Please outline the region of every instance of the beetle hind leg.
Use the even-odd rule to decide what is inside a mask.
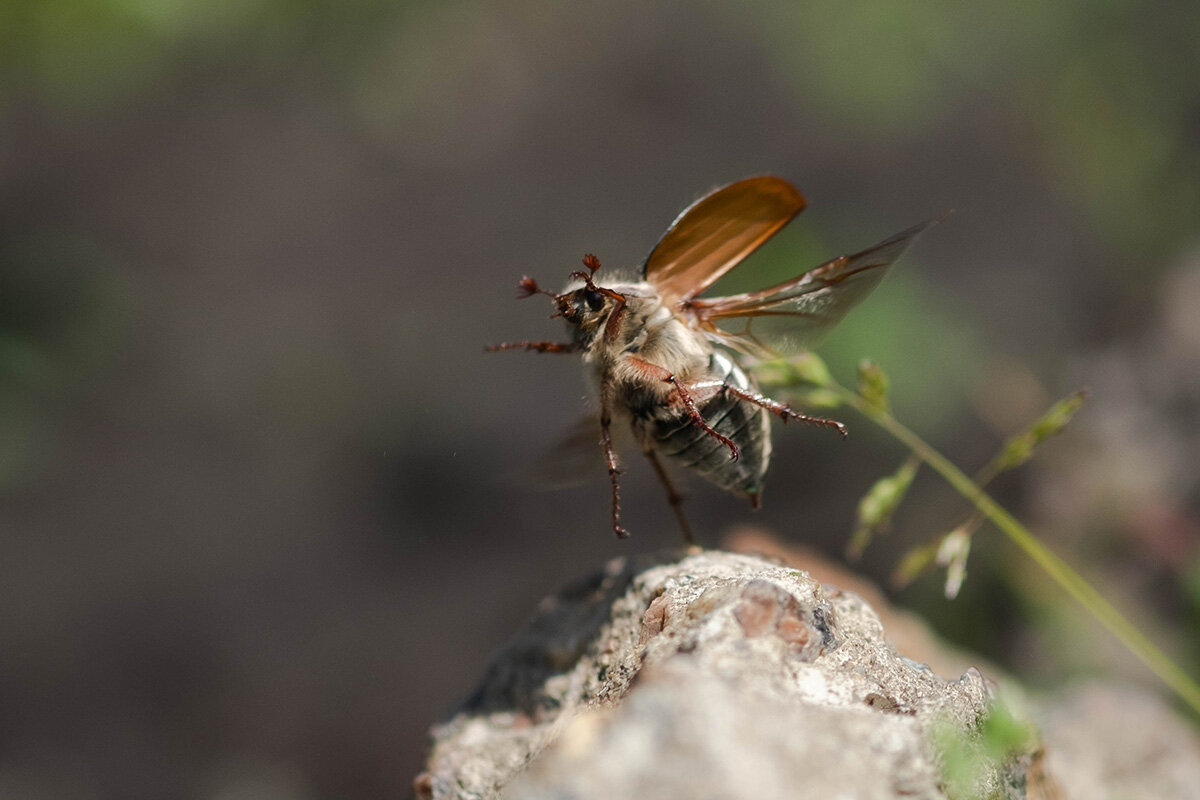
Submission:
[[[721,390],[760,407],[780,417],[786,424],[789,420],[794,419],[807,424],[831,428],[839,432],[843,438],[847,436],[847,430],[844,424],[835,420],[807,415],[795,411],[786,404],[756,393],[743,390],[724,382]]]
[[[684,498],[680,495],[661,462],[657,454],[652,448],[644,447],[642,451],[653,467],[656,474],[666,493],[668,501],[675,515],[682,532],[685,542],[689,545],[694,544],[694,539],[682,506]]]

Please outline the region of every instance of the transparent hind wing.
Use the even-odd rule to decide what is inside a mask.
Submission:
[[[700,327],[728,346],[761,357],[772,357],[791,354],[813,347],[856,305],[874,290],[888,270],[922,232],[943,218],[935,218],[903,231],[873,247],[855,254],[841,256],[793,279],[760,291],[724,297],[695,299],[684,303],[683,309]]]
[[[607,469],[601,447],[600,418],[598,413],[589,413],[579,418],[560,434],[559,439],[540,455],[537,461],[523,472],[521,482],[534,489],[549,491],[572,488],[607,479]],[[634,437],[626,425],[615,419],[611,429],[616,450],[626,453],[636,452]]]

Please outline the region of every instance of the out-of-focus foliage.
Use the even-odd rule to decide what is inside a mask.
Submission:
[[[94,244],[63,231],[39,230],[7,243],[0,251],[0,473],[0,490],[29,476],[43,462],[54,442],[54,426],[99,368],[111,363],[126,334],[126,298],[110,254]]]
[[[874,534],[886,531],[896,510],[904,499],[916,475],[920,461],[910,456],[895,473],[879,479],[860,500],[857,507],[856,524],[848,545],[848,552],[851,557],[860,556]]]
[[[996,127],[988,143],[998,147],[1027,147],[1033,157],[1028,167],[1042,171],[1063,197],[1093,219],[1106,244],[1131,257],[1144,258],[1171,252],[1170,240],[1194,234],[1200,211],[1200,157],[1194,143],[1197,110],[1177,99],[1200,92],[1200,73],[1189,67],[1200,32],[1200,18],[1182,3],[1151,7],[1135,2],[1090,3],[1083,0],[1046,4],[961,4],[945,0],[906,7],[879,0],[824,1],[781,5],[764,30],[776,45],[769,50],[804,97],[818,100],[842,125],[876,131],[885,126],[891,136],[911,141],[949,123],[965,95],[986,108]]]
[[[999,453],[981,470],[981,475],[976,479],[983,483],[987,483],[1002,472],[1019,467],[1033,457],[1035,449],[1045,440],[1062,432],[1067,425],[1082,406],[1086,398],[1086,391],[1078,391],[1054,404],[1046,413],[1031,425],[1029,429],[1009,438],[1004,444]]]
[[[984,522],[984,514],[976,511],[949,532],[928,543],[913,548],[902,557],[892,574],[892,582],[899,587],[906,586],[922,573],[935,564],[948,568],[945,593],[950,600],[957,596],[965,576],[965,564],[970,551],[971,538]],[[1021,466],[1033,457],[1035,449],[1047,439],[1062,433],[1083,404],[1087,395],[1086,391],[1077,391],[1056,403],[1026,430],[1008,438],[996,455],[975,474],[973,481],[983,489],[1000,474]],[[872,382],[860,380],[860,393],[869,404],[880,410],[886,410],[885,406],[871,403],[869,397],[875,390],[864,394],[864,386],[869,387]],[[887,379],[876,368],[864,374],[875,375],[873,382],[877,384]],[[858,541],[860,536],[857,530],[852,542]]]
[[[335,76],[350,77],[361,70],[360,60],[372,57],[397,32],[405,15],[423,4],[352,0],[337,3],[318,0],[221,0],[200,4],[169,0],[13,0],[0,6],[0,44],[6,69],[6,90],[32,91],[58,104],[94,106],[117,101],[153,86],[174,70],[248,59],[268,68],[301,56],[315,59]]]
[[[909,7],[878,0],[766,4],[731,12],[716,4],[712,12],[727,15],[731,38],[742,32],[761,36],[763,52],[799,99],[814,105],[836,131],[863,140],[883,133],[901,147],[955,121],[955,115],[982,106],[991,129],[980,133],[989,147],[1021,149],[1062,200],[1092,219],[1106,246],[1118,248],[1122,257],[1097,260],[1106,280],[1117,282],[1130,257],[1149,261],[1173,251],[1172,242],[1192,234],[1200,214],[1200,157],[1194,144],[1197,109],[1177,99],[1200,95],[1193,57],[1200,21],[1185,2],[1148,7],[1139,3],[961,4],[942,0]],[[61,103],[113,103],[162,79],[162,73],[197,65],[249,60],[265,70],[309,60],[348,90],[350,105],[370,125],[415,139],[450,134],[463,124],[514,125],[529,81],[518,57],[540,32],[555,36],[571,16],[550,4],[531,2],[501,10],[486,2],[386,3],[379,0],[245,0],[197,4],[168,0],[13,0],[0,6],[0,56],[6,93],[29,90]],[[477,109],[447,101],[469,87]],[[520,24],[525,15],[539,19],[538,27]]]
[[[888,393],[890,382],[887,376],[880,367],[872,362],[865,360],[859,363],[858,376],[858,393],[870,407],[880,411],[888,411]]]

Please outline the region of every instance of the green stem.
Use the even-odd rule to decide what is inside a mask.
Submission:
[[[885,410],[867,403],[855,393],[832,381],[827,387],[835,392],[848,404],[880,426],[908,447],[989,519],[1152,671],[1183,699],[1196,713],[1200,715],[1200,687],[1074,570],[1051,551],[1026,528],[953,464]]]

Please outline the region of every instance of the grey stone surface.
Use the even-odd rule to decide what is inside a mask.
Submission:
[[[497,655],[477,690],[447,721],[435,727],[428,769],[417,781],[418,796],[438,798],[627,798],[944,798],[937,753],[932,743],[935,727],[969,739],[976,736],[991,699],[991,689],[974,669],[952,682],[897,654],[887,641],[876,613],[854,594],[824,589],[803,572],[755,557],[718,552],[703,552],[650,561],[612,562],[605,571],[544,602],[536,618]],[[980,797],[1023,798],[1026,761],[1019,757],[984,769],[976,788]]]

